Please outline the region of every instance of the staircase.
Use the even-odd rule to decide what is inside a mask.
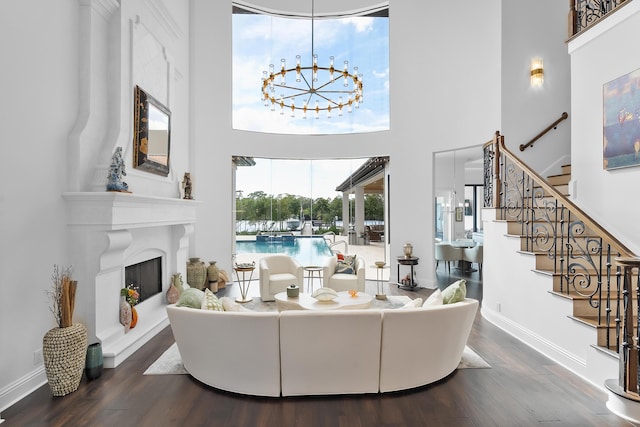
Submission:
[[[548,248],[543,244],[539,244],[539,240],[530,238],[522,233],[522,225],[517,221],[507,221],[507,237],[520,239],[520,253],[535,257],[535,273],[549,278],[551,285],[550,293],[560,298],[571,300],[573,309],[569,317],[575,321],[580,322],[594,330],[595,342],[599,349],[607,352],[617,358],[618,340],[614,339],[616,332],[616,318],[620,318],[619,283],[618,276],[606,284],[608,289],[596,291],[594,284],[598,284],[601,277],[594,266],[588,266],[582,273],[586,276],[580,276],[581,283],[573,287],[566,273],[556,271],[556,258],[562,256],[558,250],[553,251],[554,257],[550,257]],[[569,197],[569,183],[571,179],[571,165],[563,165],[561,174],[549,176],[546,181],[564,196]],[[588,241],[598,238],[596,234],[586,230],[581,236],[574,239],[580,247],[588,247]],[[601,307],[608,306],[613,308],[603,320]],[[552,196],[544,195],[541,200],[552,201]],[[614,259],[611,263],[614,271],[616,263]],[[559,224],[555,223],[554,228],[558,228]]]
[[[561,174],[543,179],[505,147],[503,137],[496,133],[494,140],[485,145],[485,207],[493,208],[485,212],[485,258],[483,315],[492,322],[597,386],[605,384],[610,394],[610,402],[619,397],[617,408],[629,402],[640,418],[639,368],[638,299],[640,260],[626,246],[583,211],[568,197],[571,165],[563,166]],[[487,220],[487,212],[494,218]]]

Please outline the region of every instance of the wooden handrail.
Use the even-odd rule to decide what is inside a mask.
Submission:
[[[559,119],[558,119],[553,123],[546,128],[526,144],[521,144],[519,147],[520,151],[523,151],[530,146],[539,139],[551,130],[556,128],[559,123],[568,118],[568,114],[567,112],[563,112]]]
[[[559,200],[589,228],[605,238],[619,251],[622,257],[638,257],[621,242],[570,200],[570,199],[563,195],[531,168],[506,148],[503,136],[496,132],[497,142],[501,151],[507,155],[521,170],[525,171],[535,179],[536,183],[555,198]]]

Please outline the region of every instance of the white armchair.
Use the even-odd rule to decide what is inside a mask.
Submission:
[[[303,266],[295,259],[287,255],[270,255],[262,258],[259,263],[260,298],[264,301],[274,301],[277,293],[284,292],[289,285],[295,284],[299,286],[300,292],[304,292],[303,283],[304,273]]]
[[[365,277],[366,273],[365,268],[365,263],[364,258],[356,257],[355,274],[347,273],[336,273],[337,257],[333,256],[327,258],[323,267],[323,287],[328,287],[338,292],[352,290],[357,290],[361,292],[365,292]]]

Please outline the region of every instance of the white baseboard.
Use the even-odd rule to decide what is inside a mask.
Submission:
[[[5,410],[47,382],[46,373],[43,364],[28,374],[8,385],[2,389],[0,389],[0,412]],[[0,423],[5,420],[0,419]]]

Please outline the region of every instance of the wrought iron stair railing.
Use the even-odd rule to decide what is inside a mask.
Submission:
[[[520,236],[522,251],[536,256],[537,269],[554,277],[554,291],[573,299],[584,315],[573,317],[598,329],[597,345],[614,352],[621,351],[624,373],[619,374],[621,378],[638,377],[638,365],[640,345],[638,308],[640,304],[638,273],[640,261],[625,245],[506,148],[503,137],[497,131],[493,139],[484,145],[484,206],[496,209],[496,219],[510,222],[509,229]],[[633,386],[632,393],[638,393],[639,381],[627,382]],[[637,260],[638,264],[631,268],[625,260]]]
[[[600,21],[623,5],[632,0],[570,0],[569,25],[569,36],[574,36],[590,27],[594,24]]]

